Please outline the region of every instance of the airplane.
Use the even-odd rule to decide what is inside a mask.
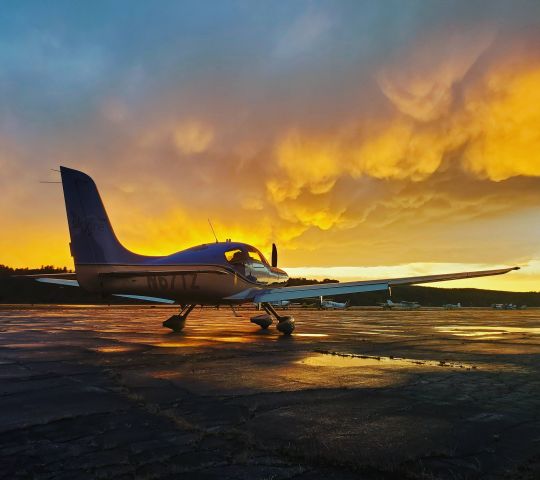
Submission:
[[[324,300],[322,296],[321,296],[319,300],[319,308],[328,310],[333,309],[345,309],[349,307],[350,301],[344,302],[344,303],[332,301],[333,300]]]
[[[46,283],[79,287],[92,292],[166,304],[179,304],[181,311],[163,322],[163,326],[177,332],[183,329],[188,316],[196,305],[237,305],[247,303],[260,303],[266,313],[252,317],[251,321],[265,330],[276,320],[276,329],[287,336],[295,330],[295,319],[291,316],[278,314],[271,303],[291,300],[363,292],[389,290],[392,286],[425,283],[504,274],[520,267],[411,277],[296,286],[286,286],[289,278],[286,272],[278,267],[278,255],[276,244],[272,245],[271,263],[266,259],[258,249],[245,243],[228,241],[198,245],[166,256],[146,256],[134,253],[125,248],[116,237],[95,183],[90,176],[80,171],[62,166],[60,170],[70,236],[70,251],[74,260],[75,274],[34,275],[35,280]]]
[[[281,301],[277,301],[269,302],[272,307],[278,307],[284,309],[288,309],[291,303],[289,300],[279,300]],[[262,308],[261,304],[257,302],[256,307],[257,310],[261,310]]]
[[[274,301],[269,303],[274,307],[279,307],[284,309],[288,309],[291,303],[291,301],[289,300],[277,300],[279,301]]]
[[[443,305],[443,308],[449,310],[455,309],[459,309],[463,307],[462,306],[460,302],[456,303],[458,304],[447,304]]]
[[[417,302],[401,301],[403,302],[394,302],[390,299],[389,298],[386,302],[379,304],[381,305],[383,309],[392,309],[407,310],[411,310],[420,308],[420,304]]]
[[[517,305],[509,303],[510,304],[492,304],[492,308],[498,310],[514,310],[518,309]]]

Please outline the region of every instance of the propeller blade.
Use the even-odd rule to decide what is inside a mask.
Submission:
[[[272,248],[271,263],[272,267],[277,267],[278,261],[278,257],[277,248],[275,243],[272,244]]]

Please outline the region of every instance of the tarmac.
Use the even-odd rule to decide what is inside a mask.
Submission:
[[[397,479],[540,478],[540,311],[494,311],[488,310],[422,311],[289,311],[296,319],[296,334],[285,338],[273,327],[264,332],[248,321],[254,310],[241,310],[239,319],[228,309],[195,309],[181,334],[170,333],[160,324],[176,311],[169,307],[103,306],[0,306],[0,478],[72,479],[101,478],[291,479]]]

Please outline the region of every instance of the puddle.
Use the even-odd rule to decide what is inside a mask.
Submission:
[[[151,372],[147,374],[152,378],[163,379],[169,379],[179,377],[182,375],[182,372],[177,371],[173,371],[161,370],[163,371]]]
[[[249,344],[254,343],[260,339],[249,336],[188,336],[183,341],[169,342],[159,342],[151,343],[152,346],[158,347],[171,348],[175,347],[177,348],[182,347],[197,346],[224,343],[228,343]]]
[[[312,333],[295,333],[294,336],[297,337],[313,337],[317,338],[322,337],[326,337],[330,336],[328,334]]]
[[[450,333],[450,334],[462,337],[478,337],[482,339],[499,339],[501,336],[513,333],[524,334],[540,335],[540,327],[523,327],[501,326],[483,326],[479,327],[473,326],[441,326],[433,328],[442,333]]]
[[[368,331],[359,331],[353,332],[359,335],[375,335],[391,337],[401,337],[405,335],[398,333],[389,333],[392,332],[396,332],[391,330],[386,331],[376,330],[372,330]]]
[[[298,364],[319,367],[327,367],[350,368],[369,367],[412,368],[416,366],[421,367],[446,367],[464,369],[470,370],[479,368],[475,365],[439,360],[427,360],[380,356],[374,356],[347,354],[333,352],[319,351],[317,353],[296,362]]]
[[[182,342],[167,342],[153,343],[149,345],[160,348],[179,348],[194,347],[207,346],[211,342],[195,341],[191,339],[187,339]]]
[[[2,347],[14,349],[21,348],[49,348],[52,346],[45,343],[41,343],[37,342],[39,343],[24,343],[6,344]]]
[[[141,349],[140,348],[135,346],[104,346],[100,347],[90,348],[89,350],[101,353],[117,353],[137,351]]]

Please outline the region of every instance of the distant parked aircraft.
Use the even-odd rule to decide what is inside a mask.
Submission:
[[[381,304],[382,308],[385,309],[411,310],[420,308],[420,304],[417,302],[401,301],[403,302],[394,302],[390,299],[387,300],[387,301]]]
[[[492,308],[494,309],[501,310],[514,310],[518,309],[517,305],[509,303],[507,304],[492,304]]]
[[[461,302],[460,304],[459,302],[456,304],[447,304],[443,305],[443,308],[449,310],[454,309],[458,309],[462,308]]]
[[[322,296],[321,296],[319,300],[319,308],[322,309],[330,310],[341,309],[345,309],[349,307],[350,301],[344,302],[345,303],[338,302],[331,300],[324,300]]]
[[[162,323],[166,327],[178,332],[183,328],[187,317],[196,305],[236,305],[246,303],[260,303],[267,314],[254,316],[250,320],[264,329],[272,325],[272,316],[277,320],[277,329],[284,334],[291,334],[295,326],[294,317],[278,315],[271,302],[363,292],[388,290],[391,286],[416,284],[504,274],[519,267],[491,270],[387,279],[295,286],[285,286],[289,278],[286,272],[277,267],[277,248],[273,245],[271,263],[254,247],[245,243],[226,241],[200,245],[165,256],[144,256],[131,252],[120,243],[113,230],[94,181],[86,173],[60,166],[61,176],[71,241],[70,248],[75,264],[75,274],[43,275],[35,276],[38,281],[62,285],[79,286],[91,292],[162,303],[180,303],[181,311]]]
[[[279,300],[281,301],[268,302],[273,306],[271,307],[276,307],[284,309],[288,309],[291,303],[289,300]],[[261,304],[258,304],[257,306],[259,310],[262,308]]]

